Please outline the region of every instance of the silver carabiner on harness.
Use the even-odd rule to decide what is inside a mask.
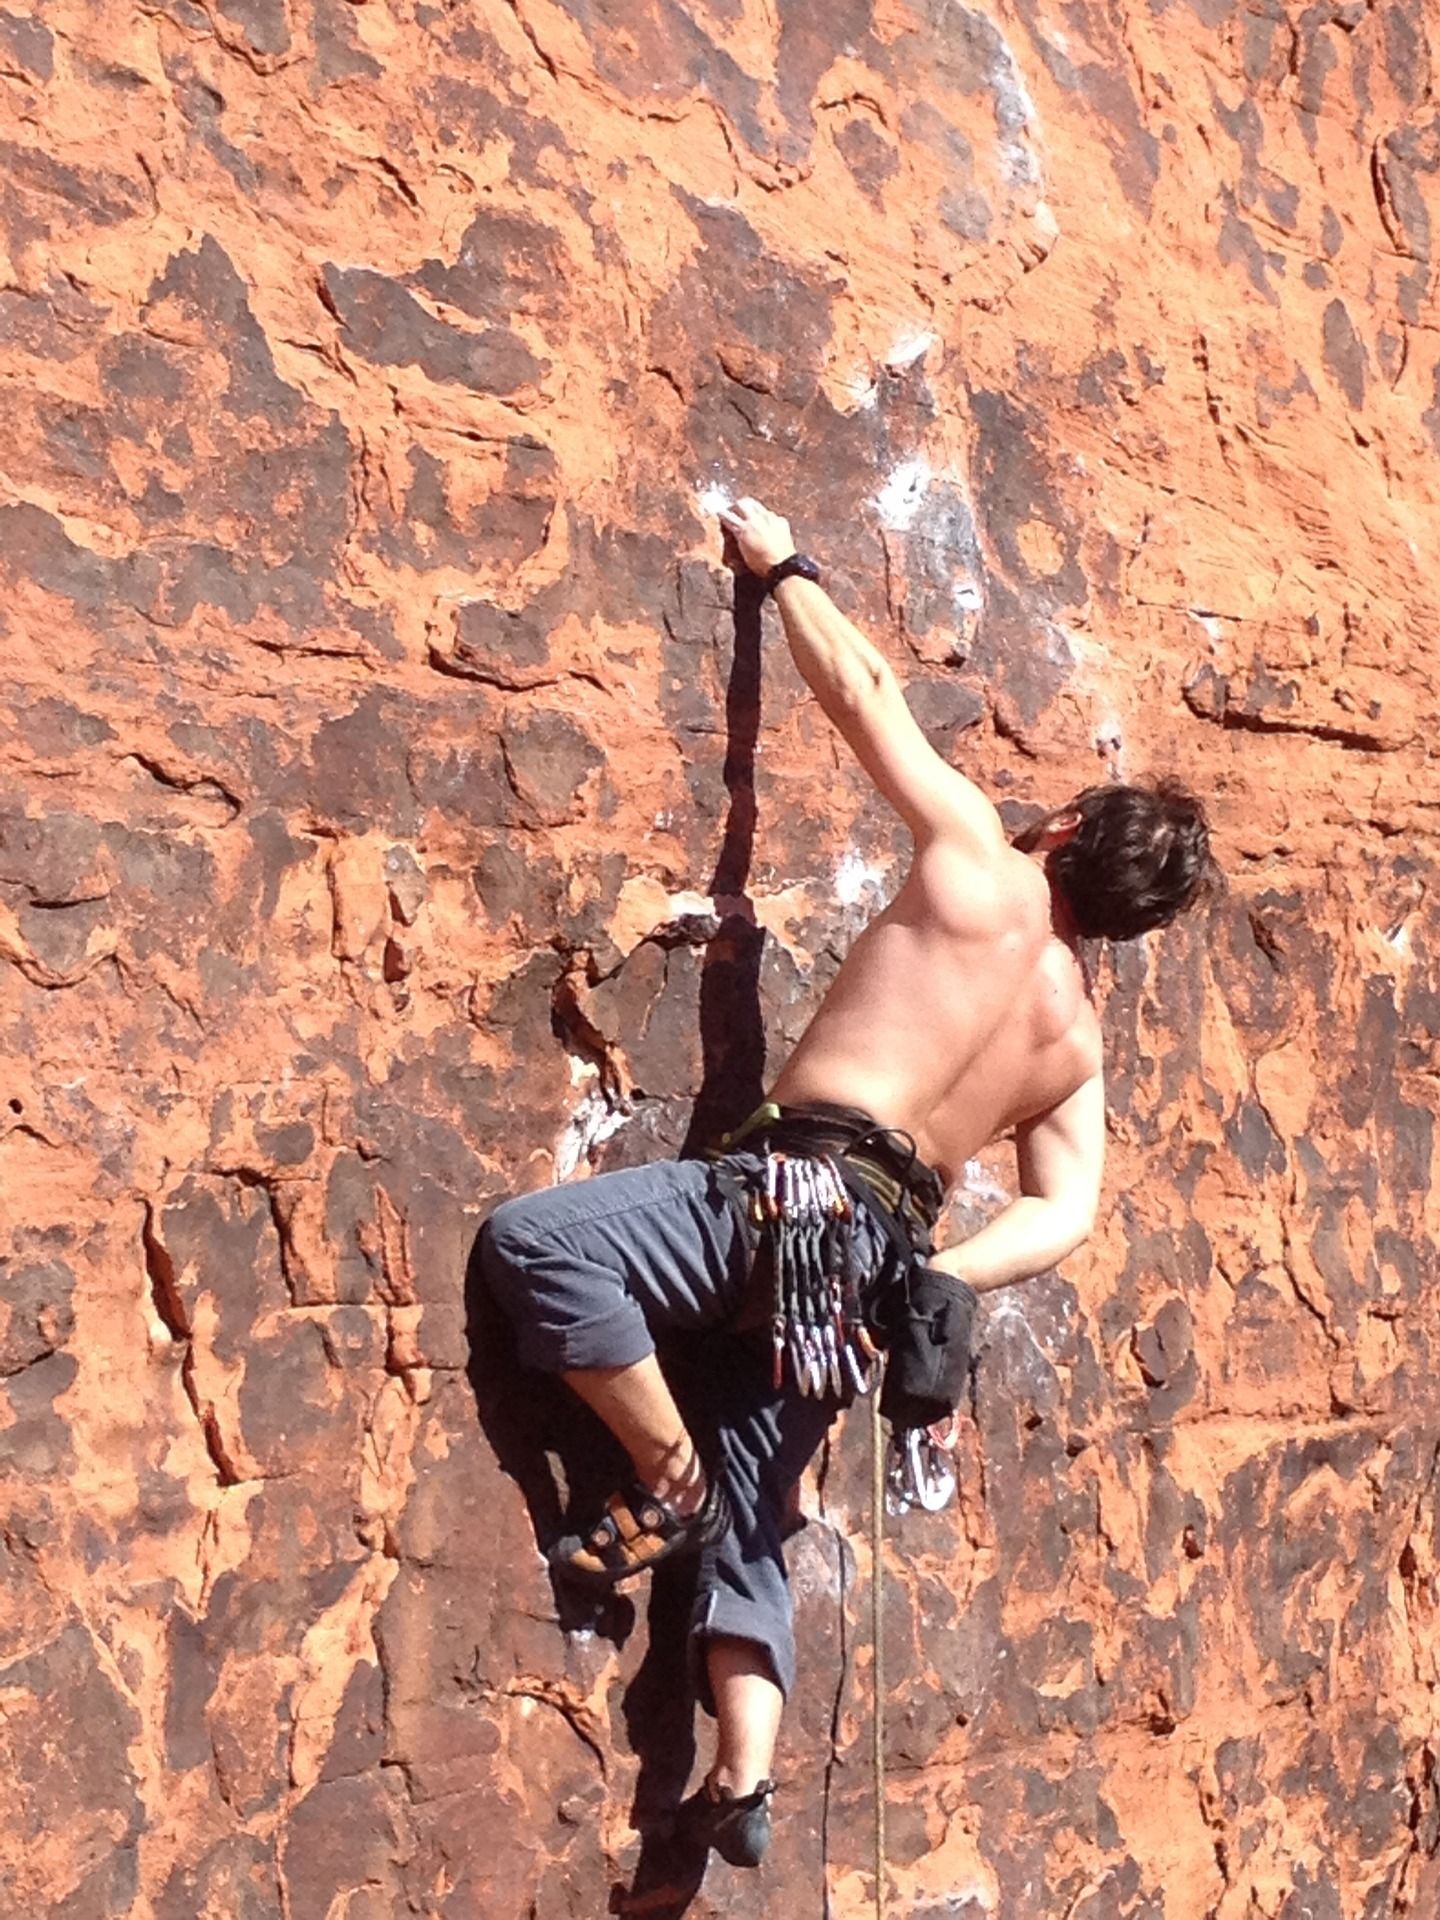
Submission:
[[[951,1502],[956,1490],[956,1475],[951,1455],[930,1430],[916,1427],[892,1434],[888,1483],[896,1509],[901,1512],[915,1505],[928,1512],[940,1512]]]
[[[956,1489],[956,1475],[950,1454],[940,1446],[928,1430],[912,1429],[907,1435],[906,1453],[908,1476],[914,1487],[916,1501],[926,1512],[942,1511],[954,1497]]]

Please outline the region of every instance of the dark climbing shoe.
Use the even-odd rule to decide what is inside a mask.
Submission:
[[[712,1478],[701,1506],[683,1517],[670,1504],[636,1482],[609,1497],[603,1516],[586,1533],[563,1536],[549,1551],[547,1559],[557,1575],[594,1587],[608,1587],[672,1558],[697,1553],[721,1540],[732,1525],[731,1507],[723,1488]]]
[[[766,1779],[749,1795],[736,1796],[727,1788],[707,1781],[681,1804],[676,1817],[675,1837],[687,1845],[712,1849],[731,1865],[747,1868],[759,1867],[771,1839],[770,1802],[774,1792],[774,1782]]]

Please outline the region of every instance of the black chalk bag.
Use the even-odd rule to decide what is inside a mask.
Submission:
[[[971,1355],[971,1334],[978,1296],[967,1283],[916,1258],[903,1273],[885,1301],[881,1328],[888,1353],[879,1409],[896,1429],[928,1426],[954,1413],[966,1391]]]

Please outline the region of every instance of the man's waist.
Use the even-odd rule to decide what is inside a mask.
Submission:
[[[888,1127],[864,1110],[820,1101],[792,1105],[768,1101],[756,1109],[740,1127],[724,1137],[712,1151],[720,1155],[746,1147],[804,1155],[830,1155],[861,1180],[869,1196],[887,1212],[904,1220],[917,1243],[929,1241],[944,1201],[944,1182],[920,1157],[913,1138],[902,1129]]]

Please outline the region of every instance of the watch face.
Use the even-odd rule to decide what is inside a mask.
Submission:
[[[801,577],[818,584],[822,578],[819,564],[811,557],[797,552],[776,565],[767,578],[765,589],[768,593],[784,580],[793,577]]]

